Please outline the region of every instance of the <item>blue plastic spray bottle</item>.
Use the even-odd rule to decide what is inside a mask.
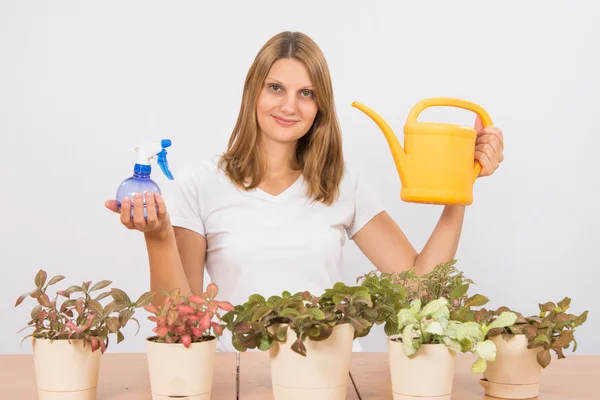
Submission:
[[[144,204],[144,217],[147,217],[145,195],[146,192],[161,193],[159,186],[150,178],[151,170],[150,160],[156,158],[157,162],[165,176],[170,180],[174,179],[167,162],[167,151],[164,149],[171,146],[171,140],[167,139],[145,143],[134,148],[136,155],[136,162],[134,166],[133,176],[126,179],[119,185],[116,195],[116,201],[120,210],[122,202],[125,197],[129,197],[133,203],[135,193],[142,193]],[[131,210],[133,216],[133,206]]]

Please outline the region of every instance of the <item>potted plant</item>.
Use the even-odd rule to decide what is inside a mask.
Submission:
[[[63,280],[65,276],[57,275],[48,280],[46,271],[40,269],[34,278],[35,288],[17,299],[15,307],[20,305],[27,297],[35,298],[38,304],[31,310],[31,320],[23,330],[33,327],[33,331],[24,338],[32,337],[33,356],[39,400],[63,399],[68,394],[82,400],[95,399],[101,356],[109,346],[109,334],[116,334],[117,344],[125,339],[121,331],[131,319],[138,322],[134,317],[135,309],[150,303],[153,296],[150,292],[144,293],[136,302],[132,302],[124,291],[116,288],[99,293],[93,297],[92,293],[108,287],[112,282],[105,279],[94,284],[90,281],[58,291],[52,299],[47,293],[48,287]],[[110,296],[113,300],[104,307],[100,301]],[[60,368],[56,367],[60,359]],[[59,303],[59,298],[65,299]]]
[[[183,296],[177,287],[170,292],[164,292],[165,296],[161,304],[143,306],[152,315],[147,318],[157,324],[153,329],[154,335],[146,339],[150,382],[153,399],[169,399],[177,397],[199,400],[210,399],[215,361],[217,338],[221,336],[225,325],[213,320],[215,315],[219,321],[221,317],[219,310],[232,311],[233,307],[229,302],[217,300],[218,286],[211,282],[204,293],[197,295]]]
[[[368,289],[360,286],[349,287],[343,283],[339,282],[318,297],[308,292],[300,292],[293,295],[284,291],[281,296],[273,296],[266,300],[259,294],[253,294],[245,304],[238,306],[224,317],[232,334],[232,342],[235,348],[242,352],[248,349],[256,349],[269,352],[274,398],[290,400],[301,399],[328,400],[345,399],[353,340],[368,333],[376,316]]]
[[[487,338],[495,343],[497,348],[497,358],[495,362],[489,364],[480,382],[488,395],[496,397],[508,397],[516,399],[524,399],[539,396],[539,382],[542,371],[551,364],[552,352],[556,354],[559,360],[565,358],[564,351],[573,344],[573,351],[577,350],[577,343],[574,336],[575,329],[587,321],[588,310],[579,315],[567,313],[570,307],[571,299],[566,297],[557,304],[550,302],[539,304],[540,315],[524,317],[521,313],[515,312],[518,317],[514,324],[501,328],[490,330],[487,334]],[[498,315],[509,310],[507,307],[501,307],[495,311],[483,309],[476,313],[476,320],[492,322],[498,319]]]
[[[397,316],[397,325],[395,331],[388,327],[388,332],[399,332],[388,336],[388,348],[393,392],[396,397],[406,396],[423,397],[439,399],[450,399],[454,374],[455,358],[456,352],[470,352],[479,356],[472,366],[472,373],[481,373],[486,367],[487,362],[495,360],[495,344],[489,340],[484,339],[490,329],[511,325],[516,319],[516,315],[510,312],[504,313],[489,326],[475,322],[463,322],[452,320],[448,299],[441,297],[423,305],[420,299],[415,299],[409,307],[401,309]]]

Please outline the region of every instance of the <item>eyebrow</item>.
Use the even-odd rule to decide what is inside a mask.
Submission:
[[[286,86],[283,83],[276,79],[275,78],[267,77],[266,80],[270,80],[282,86]],[[314,89],[314,86],[306,86],[303,88],[308,89]]]

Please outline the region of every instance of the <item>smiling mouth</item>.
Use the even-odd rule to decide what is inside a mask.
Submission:
[[[272,116],[277,123],[282,126],[287,127],[291,126],[299,122],[301,121],[292,120],[289,120],[281,118],[274,116]]]

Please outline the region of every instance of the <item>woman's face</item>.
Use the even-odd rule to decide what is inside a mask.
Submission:
[[[257,102],[257,118],[261,132],[268,139],[284,143],[295,142],[307,133],[311,127],[318,111],[313,85],[306,67],[299,61],[295,59],[279,59],[272,66],[266,78]]]

